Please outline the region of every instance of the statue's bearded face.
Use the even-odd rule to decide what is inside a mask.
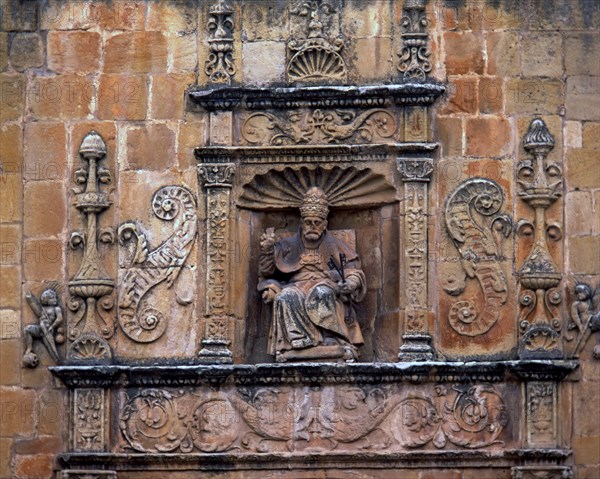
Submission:
[[[319,240],[323,235],[327,227],[327,220],[317,217],[309,216],[302,219],[301,225],[303,237],[309,241],[313,242]]]

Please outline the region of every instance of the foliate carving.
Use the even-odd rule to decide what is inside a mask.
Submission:
[[[210,82],[219,83],[230,83],[232,78],[236,72],[236,67],[233,58],[234,41],[233,36],[234,25],[233,16],[234,12],[233,9],[226,0],[216,0],[214,4],[209,8],[208,14],[207,29],[210,35],[209,42],[209,53],[205,65],[205,72],[208,76]]]
[[[105,440],[105,402],[104,389],[75,389],[73,393],[73,410],[72,446],[75,451],[103,451]]]
[[[33,350],[33,345],[34,339],[40,340],[52,358],[57,363],[61,363],[56,344],[62,344],[64,341],[64,331],[62,327],[63,319],[63,315],[57,290],[52,288],[47,288],[41,294],[39,300],[29,292],[25,296],[28,303],[38,320],[36,324],[26,326],[24,330],[25,344],[25,349],[22,360],[23,365],[27,367],[34,368],[40,363],[38,357]]]
[[[503,444],[498,439],[508,422],[508,415],[503,399],[493,388],[485,386],[463,386],[454,388],[454,393],[450,394],[446,386],[436,386],[434,397],[412,396],[400,402],[399,414],[395,417],[393,432],[397,432],[396,437],[403,446],[410,448],[418,448],[430,443],[437,448],[444,448],[448,441],[456,446],[475,449],[499,443]]]
[[[574,299],[570,309],[570,321],[568,327],[569,332],[565,338],[569,341],[574,341],[573,347],[571,353],[571,357],[577,357],[585,345],[591,334],[600,331],[600,288],[593,289],[590,285],[584,283],[580,283],[575,286],[573,293]],[[593,350],[593,357],[600,360],[600,335],[598,335],[598,343]]]
[[[237,450],[237,454],[286,452],[415,450],[420,449],[480,449],[496,444],[504,445],[502,438],[509,419],[509,412],[500,393],[494,387],[481,385],[439,385],[422,392],[402,391],[397,386],[376,384],[368,385],[356,383],[319,386],[241,386],[223,391],[208,389],[143,389],[123,398],[123,405],[119,415],[122,449],[131,453],[222,452]]]
[[[205,188],[206,198],[206,256],[205,307],[206,325],[199,357],[202,362],[213,363],[232,363],[232,354],[228,347],[231,342],[227,338],[227,329],[229,302],[228,292],[230,285],[229,231],[230,211],[230,195],[235,165],[231,163],[205,163],[198,166],[199,179]]]
[[[79,353],[80,345],[93,337],[95,342],[103,346],[92,351],[98,355],[84,358],[86,359],[103,360],[111,359],[111,351],[106,339],[114,335],[114,322],[109,312],[113,306],[112,294],[114,289],[114,281],[109,277],[101,263],[98,251],[99,242],[110,242],[112,235],[109,229],[104,229],[98,234],[97,216],[111,205],[107,192],[103,191],[101,186],[112,182],[110,170],[99,166],[99,162],[106,156],[106,145],[98,133],[92,131],[83,138],[79,151],[81,157],[89,166],[75,171],[75,183],[80,186],[74,187],[75,197],[75,207],[87,217],[87,233],[74,233],[69,244],[74,248],[80,247],[84,250],[82,262],[77,273],[69,282],[69,291],[72,296],[68,303],[69,309],[74,313],[74,317],[70,322],[68,333],[69,337],[73,342],[68,352],[69,359],[84,359]]]
[[[425,79],[427,75],[432,69],[432,64],[429,58],[431,54],[428,47],[428,21],[425,12],[425,0],[406,0],[404,7],[404,15],[401,20],[402,26],[404,30],[401,36],[403,45],[399,55],[399,61],[398,70],[404,74],[404,78],[409,79]]]
[[[518,272],[521,286],[521,302],[520,329],[522,336],[519,347],[519,357],[524,358],[559,358],[563,356],[560,334],[562,323],[558,306],[563,298],[558,288],[562,276],[552,259],[548,249],[546,235],[550,234],[554,239],[560,239],[560,228],[555,226],[547,229],[546,218],[546,210],[561,196],[562,182],[562,171],[561,166],[547,161],[547,155],[554,147],[554,138],[549,132],[542,119],[534,119],[523,139],[524,148],[531,154],[530,158],[519,163],[517,167],[517,183],[519,187],[519,197],[535,210],[535,222],[520,222],[535,238],[529,255]]]
[[[343,168],[338,167],[328,168],[303,166],[299,168],[285,168],[281,171],[273,170],[265,174],[256,176],[248,183],[243,186],[243,191],[237,202],[238,207],[260,210],[281,210],[296,209],[300,207],[304,193],[312,184],[318,187],[326,193],[330,207],[359,207],[372,206],[393,203],[396,199],[396,191],[382,175],[375,174],[368,168],[359,170],[355,167]],[[270,192],[268,196],[264,195],[266,191]]]
[[[397,162],[398,168],[402,175],[404,181],[417,182],[423,181],[426,182],[430,181],[433,170],[433,162],[431,159],[413,158],[399,158]]]
[[[306,38],[302,40],[291,38],[288,43],[288,48],[292,57],[287,66],[288,81],[331,80],[338,80],[345,81],[347,77],[346,65],[340,53],[345,45],[342,37],[332,38],[327,38],[324,32],[330,20],[330,15],[336,12],[335,8],[324,0],[301,0],[295,7],[291,9],[289,13],[308,18]]]
[[[320,144],[358,142],[384,142],[395,136],[397,129],[395,117],[386,109],[371,109],[361,112],[356,112],[352,110],[326,110],[316,109],[311,111],[290,113],[284,118],[270,113],[260,112],[251,114],[244,122],[242,128],[242,135],[249,144],[266,144],[278,146],[297,144]]]
[[[445,209],[445,220],[447,229],[459,252],[464,277],[458,281],[444,286],[445,292],[455,297],[461,295],[465,288],[466,278],[477,278],[483,291],[484,301],[480,309],[474,298],[461,299],[452,305],[449,315],[450,324],[457,333],[467,336],[475,336],[483,334],[490,330],[498,320],[501,307],[505,304],[508,298],[508,284],[500,264],[502,239],[512,233],[512,219],[507,215],[499,213],[504,200],[503,192],[499,185],[490,180],[482,178],[474,178],[464,182],[451,193]]]
[[[512,479],[572,479],[573,475],[571,467],[567,466],[521,466],[512,468]]]
[[[124,333],[134,341],[144,343],[155,341],[163,335],[168,325],[168,315],[154,308],[147,296],[157,285],[165,282],[169,288],[174,285],[192,249],[197,230],[197,208],[195,199],[190,191],[181,186],[165,186],[154,193],[151,203],[155,215],[163,221],[176,221],[175,230],[171,236],[156,249],[149,251],[146,237],[133,222],[126,222],[119,227],[118,235],[121,245],[132,243],[131,259],[127,265],[124,276],[119,287],[119,302],[118,307],[119,323]]]
[[[545,447],[556,446],[557,440],[557,392],[556,383],[552,382],[529,382],[526,389],[527,423],[527,439],[530,446],[539,447]]]

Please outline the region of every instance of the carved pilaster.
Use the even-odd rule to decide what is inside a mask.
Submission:
[[[427,75],[432,69],[432,64],[429,58],[431,54],[428,47],[429,34],[428,33],[428,21],[425,12],[425,0],[406,0],[404,7],[403,16],[401,20],[403,31],[401,35],[402,44],[402,48],[399,54],[399,59],[398,70],[403,73],[405,79],[425,79]]]
[[[205,307],[206,325],[202,341],[202,348],[199,353],[200,362],[208,363],[232,363],[232,354],[229,348],[228,327],[230,272],[229,224],[230,220],[230,195],[235,167],[234,163],[205,163],[198,167],[199,178],[205,190],[206,196],[206,258]]]
[[[101,452],[107,450],[107,431],[106,422],[108,418],[105,390],[101,388],[74,389],[72,393],[72,407],[71,450],[77,452]]]
[[[522,219],[519,223],[519,231],[527,231],[534,236],[534,242],[529,255],[518,272],[521,288],[520,301],[522,308],[519,320],[521,335],[519,349],[519,358],[559,358],[563,357],[562,342],[560,332],[562,328],[561,314],[557,307],[563,299],[559,287],[562,276],[549,253],[546,236],[561,238],[560,227],[546,225],[546,210],[562,195],[562,170],[560,165],[547,161],[547,155],[554,147],[555,141],[542,119],[535,119],[531,123],[528,131],[523,139],[524,147],[532,156],[517,165],[517,183],[519,187],[519,197],[535,211],[534,223]]]
[[[405,213],[402,231],[404,235],[404,269],[405,283],[403,288],[405,311],[405,322],[403,336],[403,343],[400,348],[398,357],[400,361],[431,360],[435,357],[431,344],[431,336],[428,332],[428,294],[427,290],[428,280],[427,249],[428,185],[433,170],[432,159],[426,159],[398,158],[398,164],[404,183],[404,195]]]
[[[232,7],[224,0],[217,0],[209,9],[208,14],[207,29],[210,35],[209,42],[209,53],[205,65],[205,70],[210,82],[217,83],[231,83],[232,77],[236,74],[236,69],[233,57],[234,40],[233,37],[234,23],[233,16],[234,12]]]
[[[107,314],[113,307],[114,302],[112,296],[115,282],[109,276],[101,262],[98,247],[99,242],[114,243],[114,232],[109,227],[98,231],[98,215],[110,207],[109,194],[100,187],[113,181],[109,170],[98,165],[107,153],[105,142],[98,133],[92,131],[84,137],[79,150],[80,157],[88,164],[88,168],[81,168],[75,172],[75,183],[82,186],[75,187],[75,207],[84,214],[87,220],[87,229],[85,233],[75,232],[71,234],[70,245],[73,249],[80,247],[84,250],[82,262],[77,273],[69,282],[69,291],[71,295],[68,305],[74,316],[69,322],[68,333],[69,339],[73,341],[67,353],[68,360],[83,361],[87,360],[100,361],[110,360],[112,353],[106,340],[114,335],[114,322],[111,315]]]
[[[557,430],[557,387],[556,383],[547,381],[536,381],[526,383],[526,420],[527,442],[529,447],[555,447],[557,444],[558,431]]]

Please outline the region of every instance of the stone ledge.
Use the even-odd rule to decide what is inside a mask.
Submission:
[[[315,384],[358,383],[362,384],[399,383],[416,384],[428,382],[500,382],[504,380],[523,381],[561,381],[580,364],[576,360],[521,360],[519,361],[470,362],[358,363],[351,364],[317,363],[264,364],[250,365],[212,365],[178,364],[84,366],[80,365],[69,365],[50,367],[50,371],[69,388],[157,386],[171,387],[209,385],[219,386],[227,384],[244,385]]]
[[[232,110],[240,107],[249,110],[299,108],[307,107],[324,108],[354,107],[359,108],[381,107],[396,104],[407,106],[424,106],[433,104],[436,99],[445,92],[445,85],[435,82],[409,83],[385,85],[351,86],[278,87],[253,88],[235,87],[230,87],[210,89],[199,87],[193,87],[188,90],[188,96],[192,104],[209,111],[218,110]]]
[[[554,448],[547,449],[509,449],[501,451],[414,451],[398,453],[376,453],[372,452],[356,453],[322,452],[288,453],[259,453],[239,455],[227,453],[153,454],[74,453],[58,455],[58,463],[64,468],[101,464],[106,467],[116,470],[169,470],[188,470],[192,466],[197,470],[238,470],[281,469],[281,464],[298,469],[349,468],[383,468],[388,469],[432,467],[443,468],[465,467],[500,468],[543,462],[545,466],[558,464],[571,455],[571,450]]]

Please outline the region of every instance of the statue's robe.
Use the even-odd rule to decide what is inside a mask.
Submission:
[[[339,343],[347,342],[355,346],[363,345],[363,337],[356,317],[353,303],[361,301],[366,293],[366,282],[357,253],[342,241],[325,232],[322,241],[316,249],[310,249],[304,246],[300,234],[277,241],[270,254],[261,254],[259,261],[259,273],[262,278],[269,278],[259,283],[259,290],[263,290],[273,283],[282,289],[276,296],[273,303],[271,328],[269,338],[269,353],[274,355],[280,351],[304,348],[323,344],[325,334]],[[338,267],[340,266],[340,253],[345,254],[347,263],[344,269],[345,280],[355,280],[359,286],[349,295],[336,294],[339,288],[337,283],[342,279],[338,272],[329,268],[328,262],[332,257]]]

